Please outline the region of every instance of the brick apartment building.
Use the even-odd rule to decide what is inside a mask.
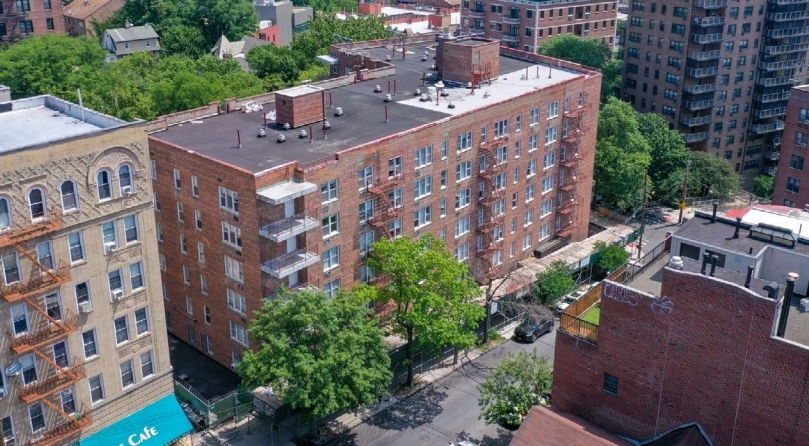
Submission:
[[[101,23],[108,19],[125,5],[125,0],[73,0],[65,6],[64,14],[65,18],[65,31],[68,35],[76,37],[81,36],[96,36],[96,31],[93,22]]]
[[[761,173],[772,175],[778,162],[787,103],[791,87],[805,82],[802,72],[809,47],[808,1],[757,0],[743,4],[721,0],[690,0],[683,4],[635,0],[630,6],[626,40],[623,98],[632,103],[638,111],[660,113],[669,121],[671,127],[682,131],[690,149],[707,151],[725,158],[745,180],[745,186],[752,187],[752,178]]]
[[[80,439],[83,446],[123,445],[129,435],[142,432],[146,414],[163,444],[168,444],[191,427],[173,395],[173,384],[161,294],[145,122],[127,123],[47,95],[9,102],[8,88],[0,86],[0,301],[3,335],[0,339],[0,409],[1,445],[71,445]]]
[[[536,252],[546,253],[587,236],[600,82],[600,74],[566,62],[500,47],[497,41],[480,39],[446,40],[436,45],[436,34],[399,39],[393,54],[390,40],[332,46],[332,56],[320,56],[333,64],[334,79],[292,88],[251,100],[228,101],[225,111],[215,105],[153,122],[149,145],[154,166],[158,229],[169,327],[176,334],[227,366],[237,362],[249,344],[246,332],[251,314],[282,287],[313,286],[332,294],[362,281],[375,281],[364,260],[371,243],[384,237],[419,236],[429,233],[446,240],[449,248],[483,281]],[[436,83],[429,66],[436,64],[444,83]],[[264,137],[257,137],[268,114],[270,121]],[[262,102],[263,112],[243,113]]]
[[[575,0],[558,0],[545,2],[522,0],[495,0],[491,1],[473,0],[463,0],[461,12],[461,31],[498,40],[505,46],[531,52],[535,52],[545,39],[560,34],[573,34],[581,37],[600,38],[611,46],[615,45],[617,1]]]
[[[613,275],[563,314],[555,349],[553,403],[559,409],[582,417],[620,435],[637,439],[652,438],[678,426],[697,423],[716,445],[803,445],[809,433],[809,416],[802,406],[809,396],[805,381],[809,368],[809,324],[797,307],[799,295],[806,295],[809,266],[809,240],[790,230],[761,223],[751,225],[720,216],[714,218],[705,213],[689,221],[666,242],[665,248],[638,267]],[[600,320],[595,326],[584,321],[580,317],[596,304],[600,304]]]
[[[807,157],[807,144],[809,144],[809,86],[792,87],[788,103],[783,134],[783,138],[775,181],[773,197],[773,203],[781,204],[792,207],[807,208],[809,204],[809,164],[805,169],[804,164]]]
[[[62,34],[65,30],[62,1],[46,0],[0,0],[0,43],[11,42],[23,37],[53,33]]]

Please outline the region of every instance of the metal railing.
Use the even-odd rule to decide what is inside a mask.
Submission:
[[[762,109],[754,109],[751,114],[753,116],[757,118],[766,118],[778,116],[782,116],[786,114],[786,107],[776,107],[778,108]]]
[[[686,135],[686,142],[688,143],[695,142],[704,141],[708,139],[710,135],[710,132],[698,132],[700,133],[695,133]]]
[[[692,24],[697,26],[701,26],[705,27],[712,26],[725,25],[725,18],[722,16],[714,16],[712,17],[708,17],[696,18],[692,19]]]
[[[721,56],[721,50],[715,50],[713,51],[689,52],[687,55],[688,58],[699,61],[718,60]]]
[[[687,68],[685,72],[687,76],[695,78],[700,78],[704,77],[715,76],[718,74],[719,68],[717,67],[707,67],[705,68]]]
[[[708,108],[712,108],[714,105],[714,99],[709,99],[707,100],[695,101],[691,101],[683,100],[682,104],[685,109],[692,110],[699,110]]]
[[[781,76],[783,77],[771,78],[760,78],[756,80],[756,84],[765,86],[766,87],[786,85],[792,85],[800,81],[800,79],[797,79],[791,76]]]
[[[580,318],[565,313],[560,314],[559,330],[570,334],[576,337],[594,344],[597,344],[598,334],[598,325],[586,321]]]
[[[88,409],[82,404],[80,411],[64,421],[55,425],[51,428],[46,430],[42,434],[38,435],[36,440],[28,442],[26,446],[49,446],[61,444],[64,439],[87,427],[93,423],[92,409]]]
[[[727,7],[728,3],[728,0],[698,0],[694,3],[694,7],[702,9],[718,9]]]
[[[721,42],[723,39],[723,33],[699,34],[692,33],[690,39],[691,42],[700,43],[700,44]]]
[[[32,384],[21,388],[19,392],[20,397],[26,404],[30,404],[58,391],[68,387],[77,381],[85,378],[84,363],[74,359],[74,365],[64,368],[58,369],[55,374]]]
[[[795,11],[797,12],[792,12],[770,13],[766,14],[766,20],[778,22],[786,21],[801,20],[805,19],[809,16],[809,12],[805,11]]]
[[[50,274],[43,272],[34,273],[34,276],[24,281],[20,281],[7,285],[0,283],[0,297],[11,303],[16,302],[32,294],[48,290],[70,280],[70,275],[68,267],[63,265],[54,270]]]
[[[276,277],[280,278],[306,267],[320,260],[320,255],[304,249],[300,249],[295,251],[288,253],[266,262],[262,265],[262,269],[266,272]]]
[[[793,27],[795,28],[777,29],[769,29],[764,32],[764,36],[772,38],[778,38],[796,36],[801,36],[809,34],[809,27]]]
[[[755,133],[766,133],[778,131],[783,130],[784,126],[784,121],[777,121],[779,122],[764,124],[760,124],[751,126],[751,131]]]
[[[763,103],[779,101],[784,100],[788,100],[790,96],[790,91],[784,91],[779,93],[763,94],[754,94],[753,97],[755,101],[758,101]]]
[[[17,337],[8,334],[11,349],[18,354],[23,354],[47,343],[55,341],[79,329],[78,319],[78,315],[67,310],[64,318],[56,323],[46,322],[39,328],[34,330],[27,334]]]
[[[778,45],[764,45],[762,53],[770,55],[775,55],[796,52],[804,52],[809,50],[809,43],[798,43],[800,44]]]
[[[772,71],[776,70],[787,69],[797,67],[801,67],[806,64],[806,59],[794,59],[792,60],[781,61],[765,62],[759,62],[759,68],[763,70]]]
[[[6,247],[15,243],[20,243],[25,241],[59,229],[63,226],[62,216],[62,212],[61,208],[53,207],[48,210],[45,216],[38,218],[34,221],[23,224],[15,224],[0,231],[0,248]],[[22,218],[17,220],[23,220]]]
[[[699,94],[715,92],[718,86],[714,83],[709,84],[689,85],[684,86],[684,91],[694,94]]]
[[[268,238],[279,239],[285,236],[289,237],[315,228],[319,226],[319,222],[315,219],[302,214],[298,214],[269,224],[264,226],[260,229],[260,234]]]
[[[695,126],[706,125],[712,123],[712,115],[697,117],[686,118],[688,117],[683,117],[680,119],[680,123],[689,126]]]

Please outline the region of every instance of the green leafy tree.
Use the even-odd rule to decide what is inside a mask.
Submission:
[[[766,175],[759,175],[754,178],[753,189],[754,194],[759,197],[767,199],[771,199],[774,192],[774,176]]]
[[[290,49],[271,45],[263,45],[255,47],[247,54],[246,58],[251,67],[256,73],[258,77],[265,78],[271,75],[278,75],[285,85],[289,86],[299,79],[300,69],[296,63],[295,57]]]
[[[690,172],[688,180],[688,184],[689,194],[693,196],[714,196],[723,197],[732,195],[740,190],[740,177],[734,170],[730,163],[724,158],[706,152],[694,151],[689,153],[690,159]]]
[[[393,328],[406,337],[405,351],[408,370],[407,385],[412,387],[414,377],[413,366],[414,342],[418,341],[420,347],[427,349],[437,349],[448,345],[459,349],[470,348],[476,340],[474,329],[484,316],[483,308],[472,300],[480,295],[480,289],[469,274],[467,265],[458,261],[446,248],[444,242],[426,234],[417,241],[404,237],[393,240],[381,240],[375,243],[367,264],[377,275],[386,277],[390,284],[378,290],[380,300],[394,303],[396,307],[392,315]]]
[[[533,287],[533,297],[536,302],[542,305],[551,306],[569,292],[573,290],[575,283],[572,277],[573,271],[563,260],[556,260],[551,263],[547,269],[541,272],[537,273],[537,280]]]
[[[483,419],[487,424],[502,423],[508,426],[517,426],[521,424],[527,414],[534,405],[550,405],[549,398],[552,386],[552,371],[546,359],[533,352],[521,351],[517,353],[509,353],[491,373],[484,382],[478,385],[479,396],[478,403],[481,408],[479,419]]]
[[[160,44],[164,55],[182,55],[195,59],[207,53],[204,51],[206,44],[205,38],[199,27],[194,27],[180,23],[164,27],[161,34]]]
[[[622,266],[626,264],[630,257],[630,254],[622,246],[614,244],[608,244],[603,241],[597,241],[594,245],[595,250],[601,254],[596,266],[604,275],[608,274],[617,270]]]
[[[244,382],[252,386],[271,386],[281,399],[311,417],[313,429],[316,419],[332,414],[338,410],[376,403],[391,383],[392,376],[387,346],[375,320],[369,317],[368,303],[352,293],[340,293],[336,298],[330,298],[320,291],[305,290],[294,293],[282,291],[277,299],[267,301],[262,309],[257,312],[249,329],[252,342],[260,347],[258,351],[246,352],[239,366]]]
[[[651,161],[648,169],[649,179],[656,187],[654,195],[658,198],[675,195],[682,187],[682,182],[672,183],[671,179],[680,179],[689,158],[689,152],[682,134],[676,130],[670,129],[667,121],[660,114],[646,113],[638,113],[637,118],[639,131],[648,143],[651,149]],[[681,199],[677,195],[676,200]]]
[[[554,36],[545,40],[538,50],[540,54],[581,64],[588,67],[595,68],[602,71],[602,101],[612,95],[615,89],[621,83],[622,62],[614,57],[612,48],[600,39],[592,38],[582,38],[568,34]]]
[[[651,147],[639,128],[638,115],[629,104],[613,97],[601,108],[598,126],[594,175],[595,180],[594,194],[596,199],[616,206],[625,210],[633,210],[642,204],[642,186],[646,169],[651,165]],[[647,190],[652,191],[651,181]]]

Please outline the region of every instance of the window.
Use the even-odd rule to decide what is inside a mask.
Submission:
[[[788,177],[787,186],[786,188],[788,192],[794,193],[795,194],[799,193],[800,189],[801,181],[797,179],[790,177]]]
[[[414,228],[417,229],[423,226],[427,225],[431,223],[431,206],[426,206],[414,212]]]
[[[531,159],[533,160],[530,160],[527,166],[526,173],[527,171],[527,178],[530,178],[537,174],[537,160],[535,159]]]
[[[525,199],[526,203],[533,201],[535,197],[535,185],[530,185],[526,187],[526,197]]]
[[[324,239],[339,234],[339,221],[338,214],[332,214],[323,219],[322,220],[322,233]]]
[[[18,261],[18,254],[15,252],[10,252],[3,255],[0,259],[2,260],[5,284],[9,285],[17,282],[21,280],[21,278]]]
[[[529,142],[528,153],[530,153],[537,150],[538,148],[538,135],[536,134],[532,134],[529,138]]]
[[[340,251],[339,246],[324,251],[323,256],[323,261],[324,271],[327,271],[337,267],[340,263]]]
[[[117,227],[115,221],[110,221],[102,223],[102,228],[103,242],[106,249],[112,248],[113,249],[117,247]]]
[[[676,85],[679,84],[680,80],[680,76],[678,75],[673,74],[669,73],[666,73],[666,82],[671,83]]]
[[[548,169],[554,166],[556,162],[556,152],[552,151],[547,153],[546,153],[544,157],[544,169]]]
[[[132,243],[139,241],[139,232],[137,214],[124,217],[125,239],[127,244]]]
[[[198,242],[197,246],[198,260],[199,263],[204,264],[205,262],[205,246],[202,242]]]
[[[63,212],[66,211],[73,210],[78,208],[78,197],[76,191],[76,185],[74,181],[66,181],[61,184],[60,188],[62,203],[62,208]]]
[[[129,341],[128,322],[126,315],[114,320],[114,324],[116,339],[116,343],[119,344]]]
[[[180,238],[181,252],[182,254],[187,255],[188,253],[187,240],[184,234],[180,234]]]
[[[446,217],[447,209],[447,199],[441,199],[440,202],[440,212],[439,214],[441,218],[442,218]]]
[[[495,163],[497,164],[501,164],[506,162],[507,161],[508,153],[508,147],[506,146],[502,146],[504,147],[500,147],[495,150]]]
[[[551,223],[547,223],[541,227],[540,230],[539,239],[540,241],[550,236],[551,234]]]
[[[530,125],[532,126],[538,124],[539,122],[540,117],[539,108],[533,108],[530,113]]]
[[[454,251],[455,251],[455,255],[458,261],[464,261],[468,259],[469,259],[469,244],[470,243],[466,242],[457,247]]]
[[[31,426],[31,431],[35,433],[45,428],[46,426],[46,421],[42,402],[37,402],[28,407],[29,415]]]
[[[534,219],[534,209],[527,209],[524,218],[524,227],[528,226],[533,223]]]
[[[372,198],[371,200],[367,200],[359,204],[359,218],[360,224],[363,224],[374,217],[374,201]]]
[[[558,137],[558,130],[557,126],[553,126],[546,129],[545,144],[546,145],[556,142]]]
[[[507,173],[500,173],[494,177],[494,185],[496,190],[501,190],[506,188],[507,177]]]
[[[121,270],[119,269],[108,273],[108,281],[112,299],[120,298],[123,294],[124,288]]]
[[[403,192],[402,188],[396,188],[388,193],[388,197],[393,208],[398,208],[402,206],[403,202]]]
[[[242,283],[244,282],[243,269],[243,264],[240,262],[228,256],[224,256],[225,266],[225,272],[226,276],[238,282]]]
[[[470,131],[457,136],[457,151],[462,152],[468,150],[472,148],[473,141],[472,132]]]
[[[432,164],[432,146],[429,146],[416,150],[415,155],[415,168],[418,169],[427,165]]]
[[[431,194],[432,190],[432,176],[426,176],[415,181],[414,186],[414,193],[415,199],[419,199]]]
[[[161,207],[159,198],[159,194],[155,192],[154,195],[153,199],[154,203],[154,207],[156,211],[160,211],[161,209]]]
[[[208,280],[206,275],[204,274],[200,274],[200,292],[205,296],[209,295],[208,294]]]
[[[358,171],[358,175],[359,189],[363,190],[372,185],[373,183],[373,166],[368,166]]]
[[[605,372],[604,376],[603,391],[606,393],[614,396],[618,394],[618,378]]]
[[[112,194],[111,179],[112,176],[110,171],[106,170],[100,170],[97,175],[97,187],[99,200],[105,200],[113,198]]]
[[[84,348],[84,355],[86,359],[94,357],[98,355],[98,349],[97,347],[95,330],[94,329],[82,333],[83,344]]]
[[[325,182],[321,186],[321,195],[322,203],[328,203],[338,199],[338,180],[336,179]]]
[[[456,181],[462,181],[469,178],[472,173],[472,161],[466,161],[459,163],[456,167]]]
[[[223,242],[227,244],[236,248],[240,248],[242,245],[241,232],[240,228],[236,226],[223,221],[222,224],[222,236]]]
[[[174,176],[174,184],[176,189],[181,190],[181,174],[179,170],[174,168],[173,172]]]
[[[214,352],[213,351],[213,344],[211,339],[207,334],[201,333],[200,336],[200,343],[202,347],[204,347],[207,354],[212,356]]]
[[[470,231],[470,221],[471,219],[469,215],[463,217],[456,221],[455,226],[455,239],[463,235],[464,235]]]
[[[121,377],[122,387],[125,388],[134,384],[135,382],[132,360],[128,360],[120,364],[120,373]]]
[[[227,289],[227,300],[229,309],[238,313],[242,315],[246,315],[247,308],[246,307],[246,300],[244,296],[230,289]]]
[[[541,208],[541,217],[543,218],[547,216],[553,212],[553,200],[547,200],[542,203]]]
[[[148,351],[141,354],[140,353],[141,375],[142,379],[147,377],[153,375],[154,371],[153,360],[152,355],[152,351]]]
[[[403,159],[401,156],[388,160],[388,177],[391,178],[397,177],[402,175],[403,171]]]
[[[367,253],[371,251],[375,238],[375,231],[369,231],[360,235],[360,241],[359,245],[361,253]]]
[[[90,378],[88,381],[90,391],[91,401],[92,403],[96,403],[101,401],[104,399],[105,395],[103,387],[103,380],[102,375],[97,375]]]
[[[73,263],[79,262],[85,260],[85,250],[84,252],[82,233],[80,232],[76,232],[68,235],[69,252],[71,261]]]
[[[28,332],[27,304],[18,304],[11,308],[11,312],[12,320],[14,331],[15,336],[19,336]]]
[[[796,155],[792,155],[791,157],[790,164],[790,168],[802,171],[803,170],[804,162],[804,157],[803,157]]]
[[[119,167],[118,173],[118,177],[121,196],[125,196],[130,195],[133,191],[132,172],[132,168],[126,164]]]
[[[471,192],[471,188],[467,188],[456,195],[455,200],[455,209],[457,210],[465,208],[471,204],[472,197]]]
[[[38,380],[38,374],[35,354],[30,354],[19,358],[22,366],[22,381],[25,386],[32,384]]]
[[[193,316],[194,312],[193,301],[190,295],[186,295],[186,313],[191,316]],[[190,337],[193,338],[193,336]]]
[[[442,141],[441,150],[441,155],[442,159],[446,159],[448,155],[448,144],[449,146],[448,140],[444,140]]]
[[[335,280],[327,283],[324,287],[324,292],[328,297],[333,298],[336,296],[341,286],[341,282],[340,278]]]
[[[219,188],[220,204],[220,208],[221,208],[233,213],[238,214],[239,210],[238,193],[225,188],[220,186]]]
[[[560,105],[559,101],[555,101],[553,102],[548,104],[547,109],[548,107],[548,118],[546,119],[551,119],[559,116],[559,105]]]
[[[202,218],[201,215],[201,211],[197,210],[194,211],[195,215],[195,225],[197,230],[202,230],[203,228]]]
[[[5,229],[11,227],[11,210],[10,203],[9,199],[0,196],[0,229]]]
[[[130,277],[131,287],[133,291],[137,290],[144,287],[144,282],[142,272],[142,262],[136,262],[129,266]]]
[[[550,175],[552,176],[546,177],[543,180],[543,188],[542,193],[544,194],[553,190],[554,182],[554,175]]]
[[[51,242],[43,242],[36,245],[37,260],[44,266],[49,270],[54,270],[54,261]]]
[[[183,203],[179,202],[177,204],[177,217],[179,222],[183,223],[184,221],[184,207]]]
[[[45,195],[42,189],[38,188],[34,188],[29,192],[28,197],[28,202],[31,216],[32,220],[37,220],[45,217],[46,214],[45,209]]]
[[[388,224],[388,231],[391,238],[396,238],[402,236],[402,223],[403,225],[402,219],[397,219]]]
[[[249,343],[247,330],[242,326],[238,324],[231,320],[229,321],[230,325],[230,335],[231,339],[247,347]]]
[[[504,119],[496,122],[494,128],[495,126],[495,139],[508,135],[509,131],[509,119]]]

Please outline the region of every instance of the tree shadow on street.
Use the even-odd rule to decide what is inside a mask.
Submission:
[[[446,392],[438,390],[433,386],[429,386],[392,406],[387,410],[381,412],[369,420],[367,424],[383,429],[401,431],[407,429],[414,429],[432,422],[443,410],[441,403],[449,396]]]
[[[478,438],[472,436],[464,431],[461,431],[458,435],[459,441],[466,440],[470,441],[479,446],[505,446],[509,445],[513,437],[513,432],[498,426],[497,431],[497,436],[493,437],[485,434]]]

